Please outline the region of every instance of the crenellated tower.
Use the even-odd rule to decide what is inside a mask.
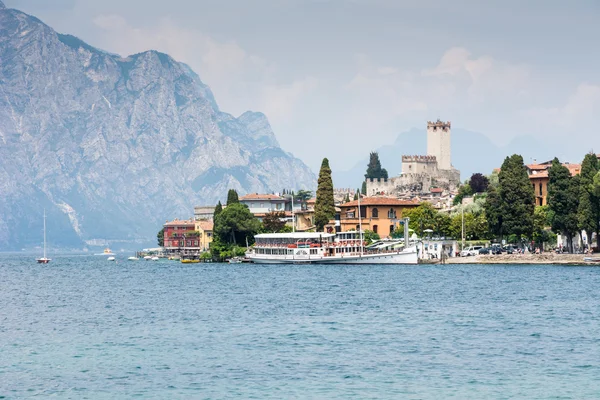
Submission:
[[[438,169],[443,170],[450,170],[453,168],[451,162],[451,125],[450,121],[446,122],[440,121],[439,119],[435,122],[428,121],[427,126],[427,155],[436,157],[438,165]]]

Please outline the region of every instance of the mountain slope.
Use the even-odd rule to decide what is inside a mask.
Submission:
[[[53,245],[76,246],[89,239],[136,240],[152,237],[166,218],[189,217],[195,204],[215,204],[232,187],[241,193],[277,191],[284,187],[315,189],[315,176],[306,165],[281,149],[265,116],[260,113],[247,112],[238,118],[220,111],[210,90],[189,67],[160,52],[149,51],[124,58],[98,50],[71,35],[60,35],[34,17],[12,9],[6,9],[0,2],[0,194],[0,250],[40,244],[41,238],[41,217],[44,207],[48,208],[49,237]]]

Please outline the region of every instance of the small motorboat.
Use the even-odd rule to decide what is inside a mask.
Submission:
[[[129,261],[138,261],[139,259],[139,258],[132,256],[133,257],[129,257],[128,260]]]
[[[159,261],[159,257],[155,256],[154,256],[150,258],[152,259],[150,260],[155,261]]]
[[[143,257],[145,261],[146,260],[147,261],[152,259],[152,257],[148,255]]]
[[[107,261],[114,261],[117,259],[113,256],[111,256],[107,258]]]
[[[242,263],[243,261],[244,260],[240,257],[233,257],[228,260],[229,263],[232,264]]]
[[[116,255],[108,248],[105,248],[103,252],[103,253],[94,254],[97,256],[112,256]]]
[[[44,212],[43,223],[44,221],[43,228],[43,235],[44,239],[43,246],[43,257],[36,259],[37,263],[43,264],[47,264],[52,260],[46,257],[46,215],[45,210],[44,208]]]
[[[585,262],[592,263],[600,263],[600,257],[585,257],[584,260]]]
[[[200,263],[200,260],[198,259],[181,259],[180,262],[183,263]]]

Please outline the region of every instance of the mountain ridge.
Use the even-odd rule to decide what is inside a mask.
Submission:
[[[132,241],[151,239],[165,219],[190,216],[194,205],[215,203],[224,197],[229,188],[237,189],[240,193],[277,191],[284,187],[314,189],[316,182],[315,174],[300,160],[282,150],[264,113],[247,111],[237,118],[220,110],[211,90],[190,67],[161,52],[150,50],[123,57],[98,49],[71,35],[58,33],[38,19],[17,10],[0,7],[0,88],[5,96],[0,96],[0,192],[5,193],[0,199],[0,249],[12,249],[36,245],[41,242],[41,217],[43,208],[48,208],[49,238],[51,244],[81,248],[85,243],[97,239]]]

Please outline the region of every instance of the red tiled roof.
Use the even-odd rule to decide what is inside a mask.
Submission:
[[[239,198],[240,201],[249,200],[285,200],[285,199],[279,196],[271,194],[260,194],[257,193],[253,194],[248,194]]]
[[[212,231],[214,226],[214,225],[212,221],[204,220],[200,220],[195,223],[203,230],[206,231]]]
[[[419,206],[420,204],[416,202],[405,200],[401,200],[396,198],[382,197],[365,197],[360,200],[361,206],[384,205],[382,206]],[[358,204],[358,200],[355,200],[338,206],[342,208],[351,207],[356,207]]]
[[[433,188],[429,191],[431,191],[431,193],[441,193],[445,190],[442,188]]]
[[[172,221],[168,221],[163,225],[166,226],[195,226],[195,225],[194,221],[190,220],[177,220],[177,219]]]

